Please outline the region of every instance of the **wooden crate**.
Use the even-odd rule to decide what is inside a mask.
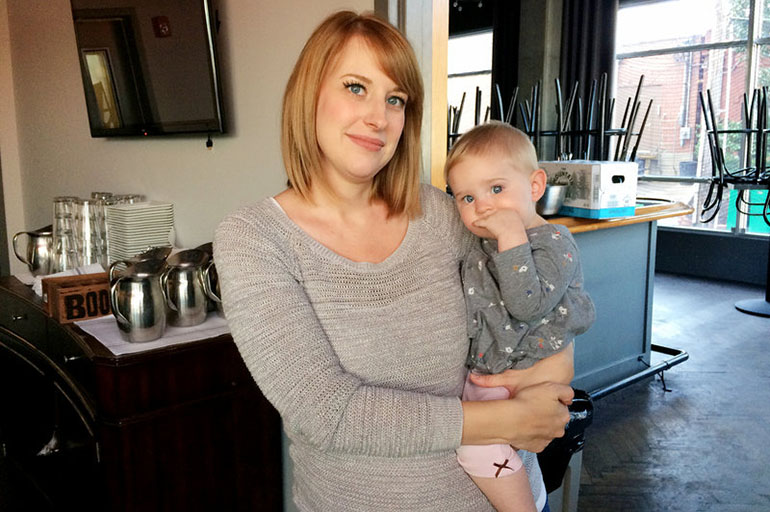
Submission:
[[[43,294],[47,299],[47,310],[49,315],[61,323],[67,323],[95,318],[111,314],[110,295],[110,289],[108,274],[104,273],[46,278],[42,279]]]

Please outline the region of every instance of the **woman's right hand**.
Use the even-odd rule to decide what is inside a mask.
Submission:
[[[518,424],[510,440],[510,444],[517,448],[537,453],[543,450],[550,443],[552,439],[562,437],[565,432],[565,427],[571,418],[566,404],[570,404],[574,395],[574,391],[570,386],[551,382],[530,386],[519,391],[514,401],[521,411],[517,416]]]
[[[523,388],[514,398],[507,400],[498,400],[475,402],[462,402],[464,417],[462,445],[497,444],[510,444],[514,447],[536,453],[541,451],[554,439],[564,435],[564,429],[570,418],[566,403],[570,404],[574,393],[570,386],[549,382]]]

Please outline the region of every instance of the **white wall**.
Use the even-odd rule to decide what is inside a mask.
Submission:
[[[7,232],[11,234],[21,230],[25,225],[20,168],[20,160],[18,138],[16,129],[17,121],[13,90],[13,74],[11,66],[10,35],[8,21],[6,0],[0,0],[0,174],[3,180],[3,190]],[[5,244],[0,243],[0,255],[12,254],[11,243],[11,236]],[[15,258],[11,258],[17,263],[11,262],[13,272],[23,267]]]
[[[215,137],[213,150],[206,150],[204,136],[171,136],[141,139],[95,139],[90,136],[69,0],[0,0],[0,151],[8,233],[50,225],[52,198],[59,195],[89,196],[92,190],[146,194],[150,199],[170,201],[175,204],[177,246],[192,247],[211,240],[215,228],[226,212],[282,190],[285,183],[279,145],[280,105],[285,82],[307,36],[322,18],[337,9],[372,10],[374,0],[293,0],[285,2],[258,2],[243,0],[218,0],[220,21],[219,50],[229,134]],[[12,274],[22,270],[22,265],[12,256]]]

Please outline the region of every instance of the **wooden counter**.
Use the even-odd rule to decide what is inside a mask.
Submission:
[[[653,286],[655,263],[657,220],[691,213],[694,209],[682,203],[652,200],[638,207],[634,216],[605,219],[590,219],[567,217],[551,217],[549,222],[567,226],[574,235],[580,252],[586,289],[596,305],[597,319],[588,332],[578,337],[575,344],[575,378],[572,386],[592,393],[633,375],[650,365]]]
[[[661,201],[651,205],[637,206],[635,216],[620,217],[605,219],[593,219],[570,217],[549,217],[549,222],[566,226],[573,234],[596,230],[612,228],[644,222],[655,221],[665,218],[684,215],[693,212],[693,208],[680,202]]]

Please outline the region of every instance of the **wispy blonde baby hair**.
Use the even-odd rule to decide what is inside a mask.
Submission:
[[[444,169],[444,180],[448,180],[450,170],[465,157],[483,155],[497,152],[509,157],[513,162],[515,167],[520,171],[529,173],[539,169],[538,159],[536,151],[528,136],[520,130],[506,123],[498,121],[491,121],[484,124],[476,126],[460,137],[448,154]]]

